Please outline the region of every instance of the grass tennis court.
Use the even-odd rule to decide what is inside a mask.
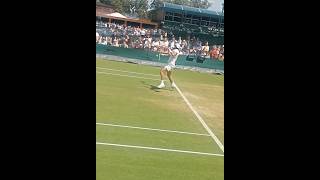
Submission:
[[[223,151],[210,135],[176,89],[171,89],[169,85],[164,89],[155,88],[159,83],[159,67],[155,67],[98,59],[96,63],[96,172],[97,180],[220,180],[224,179],[224,160]],[[224,76],[180,70],[174,70],[174,78],[178,87],[197,113],[201,116],[210,129],[223,145],[224,139]]]

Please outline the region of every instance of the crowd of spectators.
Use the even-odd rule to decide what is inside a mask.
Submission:
[[[138,27],[126,26],[118,24],[112,23],[107,23],[97,22],[96,35],[96,43],[101,44],[118,47],[129,48],[134,48],[145,49],[151,51],[158,52],[162,54],[168,54],[169,48],[173,48],[176,43],[180,44],[182,54],[187,55],[192,54],[205,57],[209,57],[212,59],[224,60],[224,45],[217,45],[209,46],[209,42],[202,42],[195,37],[188,37],[187,39],[183,39],[180,37],[176,37],[172,34],[169,34],[165,31],[161,29],[147,29]]]

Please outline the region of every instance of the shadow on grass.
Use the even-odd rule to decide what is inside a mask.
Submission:
[[[144,82],[146,81],[141,81],[141,82],[144,86],[144,87],[148,88],[153,91],[156,92],[161,92],[161,90],[173,91],[173,89],[171,88],[166,87],[161,89],[160,90],[157,86]]]

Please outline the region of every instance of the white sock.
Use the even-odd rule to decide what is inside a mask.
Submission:
[[[161,80],[161,84],[164,84],[164,80]]]

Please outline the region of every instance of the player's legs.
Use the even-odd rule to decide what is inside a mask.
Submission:
[[[172,75],[172,69],[171,71],[167,71],[167,75],[171,83],[171,85],[174,89],[176,86],[173,80]]]
[[[161,68],[160,71],[160,77],[162,81],[163,79],[166,75],[166,71],[167,72],[165,68]]]
[[[167,76],[169,79],[171,83],[173,83],[172,72],[173,71],[167,71]]]
[[[165,87],[163,78],[167,75],[167,76],[169,79],[171,83],[171,85],[174,89],[176,86],[174,82],[172,77],[172,73],[173,67],[169,65],[166,66],[160,70],[160,72],[161,82],[159,86],[156,87],[161,88]]]
[[[160,73],[161,82],[160,85],[156,86],[159,88],[161,88],[165,87],[164,80],[165,75],[166,77],[166,72],[167,72],[165,68],[161,68]]]

